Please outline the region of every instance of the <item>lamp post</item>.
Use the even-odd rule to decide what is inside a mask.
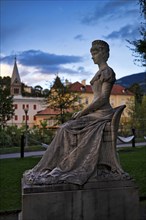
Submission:
[[[28,128],[27,122],[28,108],[24,108],[25,116],[25,145],[27,148],[28,142],[27,130]]]

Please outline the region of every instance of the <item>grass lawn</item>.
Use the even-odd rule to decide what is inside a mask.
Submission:
[[[28,169],[32,168],[36,164],[37,164],[40,159],[40,157],[28,157],[30,158],[16,159],[4,159],[0,160],[0,211],[5,211],[21,209],[21,180],[23,172]],[[138,147],[136,148],[126,148],[122,149],[119,151],[120,159],[124,171],[128,172],[133,178],[135,178],[140,190],[140,196],[146,196],[146,147]]]
[[[21,209],[21,181],[22,175],[24,171],[33,167],[40,160],[39,156],[38,158],[35,158],[31,157],[33,158],[15,159],[4,159],[0,160],[0,205],[0,211],[5,210],[14,210]]]
[[[146,147],[138,147],[134,148],[125,148],[120,150],[119,152],[120,160],[123,170],[128,173],[135,179],[137,184],[139,188],[140,197],[141,196],[146,196]]]

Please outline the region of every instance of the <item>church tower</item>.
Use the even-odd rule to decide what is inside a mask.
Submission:
[[[17,96],[18,95],[22,95],[21,82],[17,66],[16,57],[15,58],[14,64],[11,80],[11,95]]]

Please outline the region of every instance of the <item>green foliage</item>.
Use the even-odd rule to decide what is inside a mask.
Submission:
[[[29,144],[30,145],[38,144],[40,145],[41,143],[48,144],[51,142],[54,136],[54,132],[50,129],[47,128],[47,123],[44,119],[44,121],[41,121],[41,125],[38,127],[39,126],[35,126],[30,130],[28,138]]]
[[[134,94],[135,98],[135,102],[131,102],[129,99],[128,106],[128,114],[129,118],[124,125],[125,131],[127,127],[127,129],[134,128],[137,130],[143,131],[141,133],[141,134],[139,133],[140,136],[144,136],[145,135],[144,132],[146,132],[146,95],[143,95],[143,93],[142,89],[141,89],[139,84],[135,83],[129,88],[128,89]]]
[[[9,126],[5,127],[5,129],[0,130],[0,147],[2,148],[16,147],[20,146],[21,135],[24,133],[25,133],[25,127],[23,126],[19,128],[15,125],[13,126]],[[40,127],[36,126],[28,130],[28,146],[36,145],[41,145],[41,143],[45,143],[48,144],[51,142],[54,135],[54,132],[46,127],[47,125],[46,121],[42,121]]]
[[[137,101],[134,102],[136,103],[130,103],[129,101],[129,107],[128,105],[129,112],[128,110],[129,119],[128,123],[125,125],[127,126],[135,128],[136,130],[140,130],[142,131],[140,135],[144,136],[144,130],[146,133],[146,96],[145,94],[142,98],[141,103],[140,103]]]
[[[8,95],[10,95],[10,91],[11,79],[9,76],[3,77],[0,76],[0,84],[3,89],[4,87],[7,88],[8,93],[9,91]]]
[[[23,131],[22,128],[19,128],[15,125],[11,126],[6,126],[5,129],[1,129],[0,132],[0,147],[5,147],[20,146],[20,142],[22,131]]]
[[[9,133],[9,135],[11,138],[11,145],[9,146],[20,146],[20,141],[23,129],[22,131],[22,128],[19,128],[15,125],[12,126],[7,126],[6,131],[8,135]]]
[[[79,100],[79,95],[75,93],[70,91],[68,86],[64,85],[61,81],[59,77],[57,76],[52,87],[51,86],[50,92],[46,100],[47,104],[48,102],[49,107],[55,110],[57,114],[56,117],[57,122],[62,124],[63,123],[69,119],[71,117],[72,113],[78,110],[82,107],[81,105],[77,104],[78,98]]]
[[[135,61],[141,62],[143,66],[146,66],[146,25],[145,27],[146,23],[146,0],[139,0],[141,15],[143,16],[144,20],[143,24],[142,22],[141,25],[140,31],[141,37],[142,38],[134,41],[128,41],[130,44],[134,46],[134,49],[131,50],[134,52],[135,57],[139,57],[140,58],[136,58]]]
[[[0,147],[10,147],[12,143],[11,140],[11,136],[4,130],[0,130]]]
[[[10,95],[10,89],[8,85],[7,87],[4,83],[4,81],[1,77],[0,79],[0,129],[3,129],[6,125],[7,121],[11,119],[14,114],[13,101],[13,96]]]
[[[146,132],[146,95],[144,95],[142,99],[142,103],[141,104],[139,114],[140,112],[139,116],[140,114],[139,120],[140,118],[140,124],[141,128],[143,128]]]
[[[135,99],[135,100],[137,103],[141,103],[143,95],[143,92],[139,84],[137,83],[135,83],[131,85],[128,89],[129,90],[133,93],[134,93]]]

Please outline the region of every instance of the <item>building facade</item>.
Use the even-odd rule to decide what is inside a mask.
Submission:
[[[18,125],[16,126],[20,127],[26,124],[27,122],[28,127],[34,127],[32,126],[36,124],[36,116],[37,112],[44,109],[43,100],[42,98],[34,97],[24,97],[20,95],[18,96],[14,96],[13,99],[13,103],[15,110],[13,118],[6,123],[9,125]]]
[[[122,120],[127,121],[129,116],[128,117],[129,105],[130,103],[134,103],[134,95],[130,91],[126,89],[122,86],[118,84],[114,84],[110,97],[110,103],[113,108],[115,108],[121,105],[126,105],[126,107],[123,112],[121,118]],[[79,94],[79,98],[78,103],[83,105],[83,108],[87,107],[92,101],[93,99],[93,94],[92,89],[90,85],[86,85],[84,80],[84,82],[80,83],[81,82],[77,82],[70,84],[70,91],[73,92],[77,93]],[[57,116],[58,112],[53,110],[48,107],[46,109],[41,111],[36,114],[36,121],[38,125],[42,120],[47,120],[48,124],[48,126],[52,126],[56,123],[55,116],[56,114]]]
[[[45,106],[43,101],[44,99],[40,97],[30,97],[22,96],[22,85],[17,65],[16,58],[15,59],[12,75],[11,80],[11,85],[10,92],[12,96],[13,94],[13,103],[15,111],[14,114],[13,118],[7,122],[7,125],[16,125],[19,127],[20,127],[27,124],[28,127],[31,127],[36,124],[35,123],[36,119],[35,115],[36,115],[38,111],[42,110],[46,107]]]
[[[44,104],[44,98],[40,97],[30,97],[22,96],[22,85],[19,73],[18,71],[16,59],[15,60],[11,79],[11,95],[13,95],[13,102],[15,110],[15,113],[13,117],[7,124],[10,125],[16,125],[20,127],[25,124],[26,126],[26,124],[30,127],[34,127],[32,126],[37,125],[39,126],[41,121],[46,120],[49,127],[57,123],[55,118],[59,113],[50,108]],[[114,84],[110,97],[110,102],[113,108],[114,108],[121,105],[126,105],[126,107],[122,115],[122,118],[128,118],[128,113],[129,103],[134,102],[134,96],[130,91],[126,89],[122,86],[117,84]],[[81,82],[76,82],[69,85],[69,88],[71,92],[73,92],[78,93],[79,97],[78,104],[82,104],[83,108],[84,108],[91,103],[93,98],[93,94],[92,89],[90,85],[86,85],[86,81],[84,80],[80,83]]]

